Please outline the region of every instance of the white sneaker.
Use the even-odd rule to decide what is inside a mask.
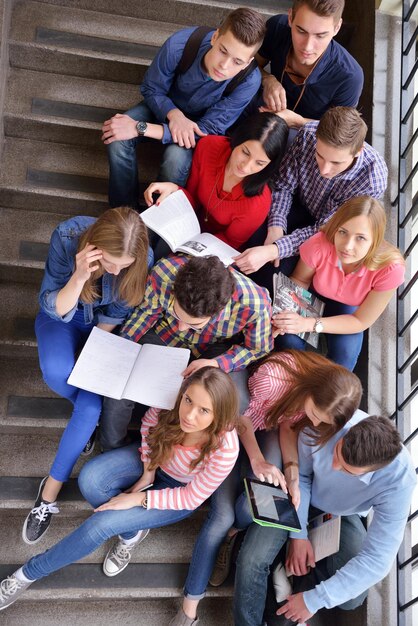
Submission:
[[[3,580],[0,584],[0,611],[6,608],[15,602],[18,598],[34,581],[22,581],[17,578],[15,573]]]
[[[146,538],[149,533],[149,529],[145,529],[138,533],[136,541],[128,544],[123,539],[119,538],[109,550],[105,558],[103,565],[103,570],[104,574],[110,577],[118,575],[121,572],[127,567],[131,559],[133,549]]]
[[[292,587],[287,576],[286,575],[286,571],[283,563],[279,563],[275,570],[273,571],[272,578],[273,585],[275,592],[276,602],[279,603],[284,601],[292,592]]]

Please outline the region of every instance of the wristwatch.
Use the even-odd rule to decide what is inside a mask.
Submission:
[[[138,121],[136,125],[136,129],[138,134],[138,136],[144,136],[147,129],[147,123],[144,121]]]
[[[312,331],[318,334],[322,332],[323,332],[324,328],[320,318],[317,318],[316,317],[314,326]]]

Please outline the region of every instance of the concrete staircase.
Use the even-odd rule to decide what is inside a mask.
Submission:
[[[0,25],[2,29],[1,68],[3,72],[0,101],[3,128],[0,179],[0,449],[0,573],[1,579],[39,550],[46,549],[78,525],[89,512],[73,477],[64,489],[60,498],[61,515],[56,518],[44,540],[35,547],[26,546],[21,539],[22,522],[33,503],[40,477],[47,474],[71,410],[68,402],[56,397],[43,382],[38,365],[33,323],[37,308],[37,296],[51,232],[59,222],[74,214],[99,215],[107,206],[107,156],[100,139],[101,123],[117,111],[122,112],[138,101],[138,85],[158,48],[171,33],[186,25],[203,24],[216,25],[228,11],[241,5],[255,6],[269,15],[287,8],[289,3],[270,0],[242,2],[166,0],[163,5],[152,1],[76,0],[34,1],[28,0],[0,0]],[[1,624],[37,625],[114,624],[121,622],[138,626],[165,626],[179,603],[193,544],[205,512],[199,510],[190,520],[153,532],[134,557],[134,563],[117,579],[107,579],[100,570],[106,546],[83,561],[33,585],[22,600],[1,615]],[[200,611],[202,626],[231,624],[231,582],[218,589],[210,589]],[[142,182],[152,181],[156,171],[158,146],[146,145],[145,158],[140,156]],[[75,478],[84,460],[79,461],[74,472]]]
[[[225,0],[167,0],[162,4],[149,0],[54,0],[48,1],[0,0],[0,32],[2,36],[0,62],[0,119],[5,133],[0,138],[0,455],[0,573],[1,579],[38,551],[48,548],[78,525],[90,513],[77,488],[76,477],[84,459],[79,461],[60,498],[61,515],[55,518],[46,538],[35,547],[26,546],[20,537],[23,521],[35,498],[40,478],[47,474],[72,407],[67,401],[56,397],[43,382],[39,370],[33,324],[37,309],[37,296],[51,232],[59,222],[74,214],[99,215],[107,206],[107,156],[100,139],[101,122],[116,112],[123,112],[138,101],[138,85],[157,49],[171,33],[184,26],[202,24],[217,25],[226,13],[237,6],[253,6],[268,15],[287,10],[290,0],[243,0],[231,3]],[[153,532],[133,557],[133,563],[116,579],[108,579],[100,572],[106,545],[84,560],[33,585],[22,600],[0,615],[1,625],[39,626],[109,625],[166,626],[178,606],[194,541],[206,511],[198,511],[187,521]],[[210,588],[199,610],[202,626],[229,626],[233,623],[231,609],[232,581],[220,588]],[[365,622],[363,609],[347,616],[333,611],[310,620],[311,625],[348,626]],[[157,169],[159,146],[148,144],[140,157],[142,183],[152,180]]]

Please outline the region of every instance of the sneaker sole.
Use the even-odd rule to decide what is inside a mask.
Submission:
[[[40,541],[44,536],[48,530],[49,526],[46,529],[36,540],[32,541],[27,538],[26,533],[30,512],[29,513],[26,518],[22,529],[22,538],[25,543],[29,545],[33,545]],[[41,481],[35,501],[38,499],[45,483],[48,477],[46,477]]]
[[[114,572],[111,572],[107,571],[105,567],[108,556],[114,547],[112,546],[106,555],[102,568],[104,574],[109,577],[113,577],[121,573],[129,565],[130,561],[130,560],[120,569]],[[145,540],[148,535],[150,531],[149,528],[147,532],[135,545],[139,545],[141,542]]]

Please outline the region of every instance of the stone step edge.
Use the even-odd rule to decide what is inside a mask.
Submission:
[[[111,599],[125,598],[123,599],[165,598],[181,596],[188,569],[188,563],[131,563],[125,571],[115,577],[109,578],[103,574],[101,564],[76,564],[70,565],[34,583],[18,600],[56,600],[70,598],[94,598]],[[207,597],[231,597],[234,588],[229,585],[213,588],[208,587]],[[2,579],[11,574],[19,568],[21,564],[0,564],[0,578]]]

